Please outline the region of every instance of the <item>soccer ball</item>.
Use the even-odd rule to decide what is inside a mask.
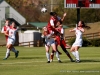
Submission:
[[[42,13],[46,13],[47,11],[47,10],[44,6],[41,10]]]

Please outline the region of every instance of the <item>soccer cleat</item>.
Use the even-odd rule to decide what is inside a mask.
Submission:
[[[50,61],[47,61],[47,63],[50,63]]]
[[[3,60],[7,60],[7,58],[3,58]]]
[[[80,60],[77,60],[74,62],[79,63],[80,63]]]
[[[58,60],[59,63],[62,63],[61,60]]]
[[[18,50],[15,54],[15,58],[17,58],[19,54],[19,52]]]

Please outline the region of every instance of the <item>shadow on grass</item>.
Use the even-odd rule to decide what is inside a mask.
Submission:
[[[43,59],[45,57],[20,57],[20,59]]]
[[[100,62],[100,60],[81,60],[81,62]]]
[[[100,60],[82,60],[79,62],[100,62]],[[62,61],[62,63],[70,63],[72,61],[68,60],[70,61],[64,61],[66,60]],[[74,59],[74,61],[72,63],[76,61]]]

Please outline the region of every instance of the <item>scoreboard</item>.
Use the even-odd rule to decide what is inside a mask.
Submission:
[[[100,0],[64,0],[64,7],[67,8],[100,8]]]

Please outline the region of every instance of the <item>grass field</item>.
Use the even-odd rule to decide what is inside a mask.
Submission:
[[[15,53],[11,52],[11,56],[7,60],[3,60],[4,56],[5,56],[6,48],[7,47],[0,47],[0,75],[100,75],[100,47],[86,47],[80,48],[79,52],[80,52],[81,63],[70,62],[70,61],[63,51],[59,48],[62,53],[62,55],[60,55],[60,57],[62,61],[62,63],[58,63],[57,59],[55,58],[57,57],[55,57],[53,62],[49,63],[46,63],[47,61],[45,53],[44,47],[34,47],[30,48],[26,47],[15,47],[20,53],[19,52],[19,56],[18,58],[14,58],[14,54]]]

